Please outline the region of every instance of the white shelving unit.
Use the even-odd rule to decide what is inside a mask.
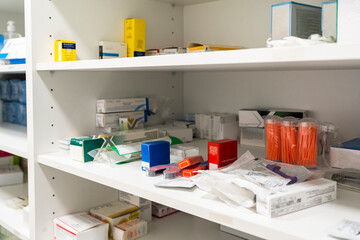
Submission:
[[[25,74],[26,69],[26,65],[24,64],[20,64],[18,65],[0,65],[0,74],[14,73],[19,74]]]
[[[7,206],[6,201],[15,198],[19,196],[23,196],[27,194],[28,187],[27,184],[20,184],[22,185],[17,185],[4,187],[0,187],[0,225],[4,227],[18,237],[22,239],[26,240],[30,239],[30,236],[28,222],[24,219],[26,215],[25,210],[20,209],[16,210],[11,208]]]
[[[21,157],[26,158],[28,157],[27,134],[27,128],[22,126],[8,123],[0,123],[0,150],[5,151],[10,153]]]

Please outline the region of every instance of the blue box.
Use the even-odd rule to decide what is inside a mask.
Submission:
[[[4,101],[10,101],[11,99],[11,88],[10,81],[5,79],[1,79],[0,82],[0,99]]]
[[[157,141],[153,142],[150,142],[142,143],[141,147],[142,157],[142,170],[145,171],[145,170],[155,166],[167,164],[171,163],[170,162],[170,143],[166,141]]]

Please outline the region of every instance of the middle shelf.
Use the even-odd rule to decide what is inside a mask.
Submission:
[[[260,48],[239,50],[197,53],[169,55],[130,58],[90,60],[84,60],[64,62],[50,62],[38,63],[36,67],[37,71],[148,71],[155,70],[159,71],[192,70],[273,70],[285,69],[287,70],[294,69],[328,69],[355,68],[360,66],[360,45],[325,44],[312,46],[300,47],[268,48]]]
[[[262,216],[252,211],[246,211],[239,209],[235,209],[221,202],[200,189],[196,188],[190,190],[157,188],[153,184],[162,180],[162,176],[152,178],[148,177],[141,170],[141,162],[139,161],[129,163],[114,167],[93,162],[84,164],[84,163],[73,161],[68,154],[59,152],[40,155],[38,157],[38,162],[43,165],[49,167],[98,183],[142,197],[174,208],[179,210],[250,234],[259,237],[269,239],[328,239],[326,230],[340,221],[339,217],[349,219],[356,219],[360,213],[360,208],[354,199],[359,199],[360,193],[351,192],[340,189],[338,193],[338,200],[273,219]],[[263,153],[263,148],[255,147],[248,148],[243,146],[239,152],[244,152],[245,149],[249,149],[254,155],[258,156]],[[204,151],[207,141],[199,140],[195,143]],[[261,232],[258,231],[259,227],[263,229]],[[312,224],[316,222],[320,224]]]

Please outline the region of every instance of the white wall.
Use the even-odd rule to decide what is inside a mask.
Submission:
[[[271,12],[271,5],[287,1],[282,0],[223,0],[206,4],[192,5],[184,7],[184,44],[191,42],[209,43],[214,44],[240,46],[249,48],[266,47],[266,39],[270,37]],[[298,2],[320,6],[324,0],[301,0],[296,2]]]
[[[343,140],[345,140],[360,136],[360,112],[359,110],[360,98],[359,92],[360,88],[360,82],[359,80],[360,70],[328,70],[324,71],[271,71],[249,72],[188,72],[184,74],[185,79],[184,84],[184,99],[185,113],[190,112],[200,112],[213,111],[237,113],[240,108],[275,108],[302,109],[310,111],[310,116],[322,121],[329,121],[335,123],[340,129],[340,134]]]

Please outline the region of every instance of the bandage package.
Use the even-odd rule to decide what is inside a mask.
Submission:
[[[148,222],[152,221],[152,212],[151,201],[129,193],[121,191],[119,191],[119,199],[122,201],[124,201],[137,206],[139,207],[140,214],[140,218]]]
[[[125,43],[118,42],[100,41],[99,44],[99,58],[102,59],[120,58],[124,58],[127,57],[127,44]]]
[[[337,186],[335,181],[328,180],[321,177],[320,179],[299,183],[287,186],[280,191],[270,195],[266,197],[262,196],[257,196],[256,207],[257,212],[266,216],[271,217],[276,217],[300,210],[321,204],[331,201],[336,199],[336,194]]]
[[[129,122],[133,127],[134,128],[143,128],[144,124],[147,120],[147,112],[145,111],[134,111],[132,112],[121,112],[104,114],[102,113],[97,113],[96,116],[96,126],[99,127],[119,127],[119,118],[127,118]]]
[[[286,37],[291,36],[307,39],[310,35],[315,34],[321,34],[321,14],[322,8],[320,7],[294,2],[288,2],[272,5],[271,10],[271,35],[273,40],[281,40]]]
[[[330,148],[330,163],[332,167],[337,168],[342,168],[359,169],[360,171],[360,138],[358,138],[342,143],[338,144]]]
[[[127,56],[130,57],[134,57],[145,56],[146,46],[146,21],[141,19],[130,18],[125,20],[125,43],[127,44],[128,48],[128,52]]]
[[[62,40],[58,40],[54,42],[55,52],[55,62],[70,61],[76,61],[76,42],[74,41]]]
[[[54,219],[54,238],[57,240],[108,240],[108,232],[109,226],[108,224],[97,219],[85,212],[81,212],[83,213],[78,213],[64,216],[60,217]]]
[[[132,204],[122,201],[116,201],[106,204],[102,205],[92,209],[90,209],[90,214],[95,217],[103,221],[106,221],[110,226],[110,237],[112,237],[113,229],[114,226],[134,219],[139,218],[140,213],[138,212],[139,208],[136,206]]]
[[[139,219],[135,219],[128,222],[125,222],[114,227],[113,239],[116,240],[132,240],[137,239],[147,234],[147,222],[143,220]]]
[[[332,37],[336,39],[337,37],[337,2],[335,1],[332,1],[328,2],[323,2],[322,5],[322,35],[327,38]]]
[[[123,99],[103,99],[97,100],[97,113],[109,113],[120,112],[141,111],[148,111],[149,109],[149,105],[148,98],[125,98]]]

